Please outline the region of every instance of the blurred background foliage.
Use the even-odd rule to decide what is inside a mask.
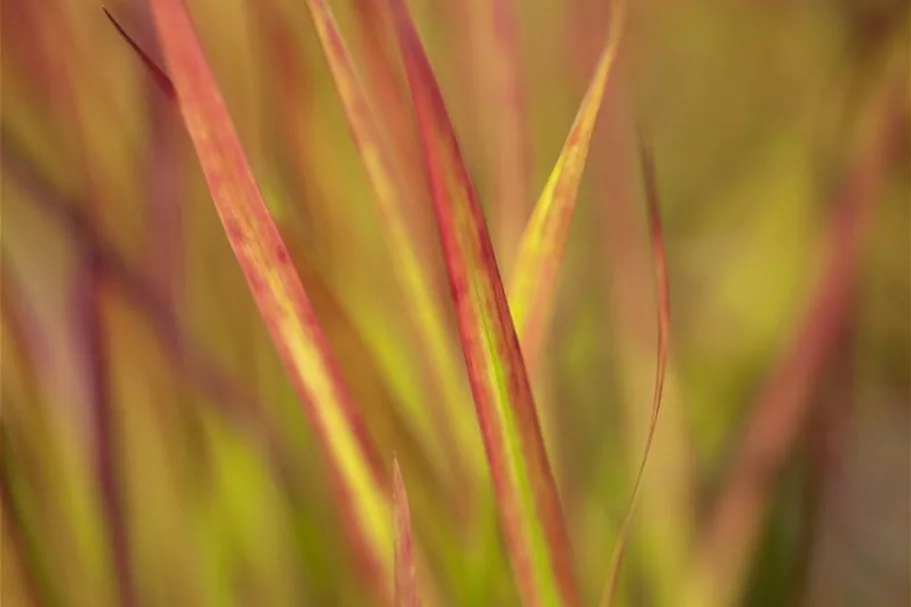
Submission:
[[[902,0],[631,0],[624,42],[599,120],[561,275],[557,313],[534,385],[587,605],[597,602],[643,444],[654,372],[655,343],[653,276],[636,147],[640,130],[653,142],[668,254],[672,307],[671,363],[664,406],[619,595],[618,605],[897,607],[909,604],[911,337],[909,158],[909,12]],[[318,449],[225,239],[179,116],[93,0],[2,0],[2,599],[3,605],[358,605],[365,600],[331,502]],[[436,478],[424,449],[441,438],[421,435],[406,412],[433,406],[437,396],[422,376],[423,354],[410,336],[409,309],[394,279],[367,182],[304,4],[291,0],[188,0],[192,16],[256,174],[367,423],[387,459],[396,452],[408,483],[416,529],[429,554],[427,571],[445,604],[512,605],[518,600],[494,521],[475,544],[457,531],[468,495]],[[516,0],[518,105],[504,101],[483,35],[485,2],[411,1],[505,268],[528,214],[502,211],[500,177],[509,154],[522,158],[512,192],[528,212],[556,159],[607,33],[611,6],[602,0]],[[378,26],[376,0],[331,2],[367,82],[379,77],[377,51],[394,51]],[[444,301],[447,288],[426,192],[408,215]],[[155,57],[155,31],[142,2],[112,0],[108,6]],[[420,176],[417,149],[406,161]]]

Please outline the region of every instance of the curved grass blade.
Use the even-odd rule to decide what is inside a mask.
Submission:
[[[670,304],[665,245],[660,218],[659,199],[652,155],[649,149],[644,144],[640,152],[643,177],[645,184],[655,275],[657,302],[657,358],[653,402],[643,454],[637,473],[626,515],[620,529],[611,560],[606,585],[601,602],[601,607],[610,607],[613,601],[627,541],[631,528],[646,466],[651,450],[660,411],[667,361],[670,320]]]
[[[307,0],[307,4],[336,87],[343,104],[353,138],[365,166],[383,224],[383,234],[393,262],[392,267],[403,290],[412,307],[417,336],[431,360],[427,366],[445,408],[442,412],[412,410],[411,417],[424,420],[424,436],[431,438],[442,434],[442,440],[427,448],[444,460],[448,454],[439,452],[438,444],[449,442],[448,437],[453,432],[455,444],[448,449],[449,461],[468,460],[472,479],[476,479],[483,468],[476,429],[470,417],[459,410],[464,404],[462,384],[457,372],[458,360],[451,346],[442,314],[434,295],[432,284],[408,228],[403,200],[408,195],[382,129],[376,120],[366,92],[339,31],[334,16],[325,0]],[[429,426],[435,422],[437,432],[431,432]]]
[[[330,477],[339,509],[364,577],[378,602],[386,602],[391,595],[392,561],[392,539],[387,517],[390,505],[382,463],[347,392],[307,295],[264,202],[182,0],[152,0],[152,10],[158,36],[184,121],[192,140],[222,224],[268,330],[320,442],[331,471]]]
[[[526,363],[532,371],[536,367],[543,338],[546,334],[553,310],[558,272],[562,259],[575,206],[576,198],[586,161],[592,135],[611,72],[617,56],[625,18],[625,0],[616,0],[607,40],[593,76],[560,155],[536,205],[521,240],[510,283],[509,300],[513,318],[521,343]]]
[[[421,603],[416,578],[416,572],[412,547],[412,530],[408,498],[398,460],[393,459],[393,490],[392,495],[395,544],[394,556],[395,568],[395,606],[400,607],[420,607]]]
[[[571,568],[571,555],[556,488],[545,451],[528,377],[494,256],[490,236],[431,67],[403,0],[389,0],[419,129],[427,173],[454,303],[462,347],[485,447],[506,542],[519,591],[525,605],[578,605],[579,599]]]

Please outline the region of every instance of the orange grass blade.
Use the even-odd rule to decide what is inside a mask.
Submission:
[[[670,322],[670,304],[665,245],[660,216],[659,199],[652,155],[649,149],[643,145],[641,149],[641,163],[647,203],[655,273],[657,304],[657,358],[653,402],[643,454],[637,473],[632,493],[625,518],[620,528],[611,561],[606,585],[601,602],[601,607],[610,607],[613,601],[627,541],[640,491],[646,465],[650,454],[659,415],[666,371]]]
[[[611,20],[610,31],[595,72],[557,162],[544,188],[522,237],[510,283],[509,300],[514,322],[521,341],[525,361],[532,370],[536,367],[542,342],[551,318],[556,290],[557,276],[562,259],[578,192],[587,157],[591,138],[610,74],[616,59],[624,23],[625,7],[624,0],[616,0],[615,12]]]
[[[507,545],[518,588],[525,605],[578,605],[579,599],[571,568],[571,555],[556,488],[545,451],[528,378],[495,260],[488,230],[431,67],[403,0],[389,0],[418,124],[437,222],[442,242],[462,346]]]
[[[408,498],[398,461],[394,458],[393,465],[393,491],[392,495],[395,544],[394,556],[395,568],[395,606],[400,607],[420,607],[421,603],[417,585],[416,574],[412,545],[412,530]]]
[[[435,378],[436,386],[446,408],[436,421],[437,432],[424,432],[425,436],[433,437],[443,431],[444,442],[450,431],[454,433],[458,454],[470,462],[474,478],[483,465],[479,455],[477,432],[469,416],[460,411],[464,403],[461,380],[457,373],[458,360],[450,344],[441,310],[434,296],[432,283],[422,262],[405,219],[406,206],[403,199],[407,194],[383,131],[376,120],[364,87],[339,32],[334,16],[325,0],[306,0],[331,73],[340,96],[354,140],[365,166],[383,224],[383,233],[393,261],[392,265],[402,289],[412,306],[417,334],[431,361],[426,368]],[[433,411],[412,411],[412,415],[420,420]]]
[[[324,450],[341,514],[368,584],[379,602],[386,602],[391,594],[392,564],[392,539],[387,517],[390,505],[381,463],[344,385],[305,291],[264,202],[182,0],[152,0],[152,12],[166,63],[176,91],[179,105],[227,237],[243,271],[260,312]]]

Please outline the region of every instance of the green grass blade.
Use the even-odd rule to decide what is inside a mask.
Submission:
[[[494,255],[488,229],[467,171],[435,77],[405,4],[398,0],[389,1],[412,97],[449,278],[464,355],[512,567],[523,602],[527,605],[578,605],[578,594],[572,572],[570,550],[557,492],[544,447],[530,386]]]

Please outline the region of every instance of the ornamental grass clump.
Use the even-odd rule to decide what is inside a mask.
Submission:
[[[521,600],[526,605],[581,605],[562,509],[544,443],[527,368],[536,364],[549,327],[559,272],[590,141],[621,38],[624,6],[619,5],[595,72],[563,148],[518,245],[509,294],[500,275],[489,230],[431,66],[406,5],[400,0],[389,0],[380,11],[397,42],[405,72],[428,187],[439,234],[462,353],[486,458],[480,465],[460,408],[468,395],[448,394],[442,404],[443,429],[452,431],[451,450],[432,462],[448,473],[442,462],[463,458],[468,462],[457,481],[473,488],[489,477],[510,563]],[[322,456],[363,582],[377,604],[419,605],[421,600],[414,564],[414,543],[402,476],[396,462],[393,484],[363,423],[360,407],[350,396],[312,306],[254,176],[182,0],[155,0],[151,5],[165,66],[159,66],[109,14],[166,94],[177,104],[193,144],[226,236],[243,271],[254,300],[322,448]],[[369,181],[398,283],[414,310],[415,332],[431,357],[431,372],[446,386],[460,361],[447,349],[445,323],[407,223],[405,199],[420,187],[406,187],[382,120],[374,112],[371,94],[356,71],[329,5],[322,0],[308,0],[308,8]],[[649,191],[659,295],[659,362],[647,450],[656,424],[665,364],[669,306],[663,247],[655,192]],[[603,603],[610,603],[625,539],[624,530],[617,545]],[[440,441],[429,422],[422,426],[428,446]],[[412,414],[432,418],[427,410]]]
[[[881,402],[898,376],[892,337],[907,328],[888,314],[906,278],[883,243],[907,220],[907,177],[895,169],[907,155],[907,33],[871,17],[871,32],[847,36],[866,16],[808,2],[778,6],[540,0],[118,0],[89,8],[80,0],[3,3],[2,233],[0,483],[0,603],[46,607],[280,605],[358,606],[725,607],[789,604],[825,605],[855,578],[831,574],[851,551],[832,534],[853,522],[860,551],[897,570],[894,546],[866,526],[888,523],[889,490],[873,495],[891,452],[882,426],[867,450],[852,444],[848,401]],[[879,575],[872,595],[889,597],[891,575]],[[849,67],[839,59],[848,47],[857,62]]]

